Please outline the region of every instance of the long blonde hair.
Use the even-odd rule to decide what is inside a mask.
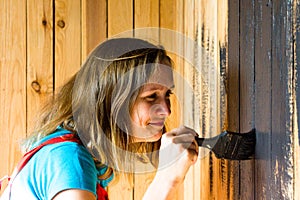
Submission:
[[[141,143],[131,144],[129,116],[130,110],[138,94],[140,89],[148,80],[155,70],[157,65],[166,59],[171,63],[171,59],[167,56],[165,51],[162,47],[154,45],[143,40],[131,38],[120,38],[108,40],[96,47],[81,68],[61,89],[54,99],[47,104],[42,113],[39,121],[32,135],[27,138],[23,146],[26,150],[34,143],[44,137],[54,132],[59,125],[72,131],[78,135],[90,153],[99,161],[115,171],[133,172],[131,159],[135,153],[146,153],[150,159],[155,165],[156,151],[159,149],[160,141],[149,143]]]

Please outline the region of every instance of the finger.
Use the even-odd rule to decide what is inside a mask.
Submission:
[[[192,143],[188,149],[188,152],[189,158],[192,162],[193,164],[197,161],[199,152],[199,148],[198,148],[197,144],[193,143],[193,145]]]
[[[185,143],[192,144],[194,142],[195,138],[196,137],[192,134],[190,133],[186,133],[188,134],[177,135],[172,138],[172,142],[176,144],[181,143]]]
[[[188,148],[188,150],[190,150],[195,151],[198,155],[199,149],[198,145],[194,142],[191,144],[190,145]]]
[[[197,132],[194,130],[185,126],[181,126],[178,128],[173,129],[167,133],[165,134],[169,135],[173,135],[171,136],[186,134],[190,133],[194,135],[195,136],[199,136]]]

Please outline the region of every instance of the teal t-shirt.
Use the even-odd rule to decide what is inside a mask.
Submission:
[[[81,145],[74,142],[63,142],[59,143],[47,145],[41,149],[36,153],[19,173],[13,181],[11,193],[11,199],[24,199],[28,200],[39,199],[48,200],[52,199],[55,195],[64,190],[71,189],[78,189],[90,191],[96,195],[96,187],[98,170],[96,169],[94,161],[90,153]],[[44,138],[35,145],[36,146],[45,141],[52,138],[61,136],[68,133],[68,131],[59,127],[56,132]]]

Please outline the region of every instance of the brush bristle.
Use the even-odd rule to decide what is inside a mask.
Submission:
[[[217,158],[223,158],[233,160],[242,160],[251,159],[253,156],[255,152],[256,136],[255,129],[252,129],[250,132],[246,133],[225,132],[221,134],[217,142],[212,149],[215,154]]]

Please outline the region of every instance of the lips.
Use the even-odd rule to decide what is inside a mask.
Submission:
[[[149,125],[163,127],[164,125],[164,121],[161,121],[157,122],[150,122]]]

